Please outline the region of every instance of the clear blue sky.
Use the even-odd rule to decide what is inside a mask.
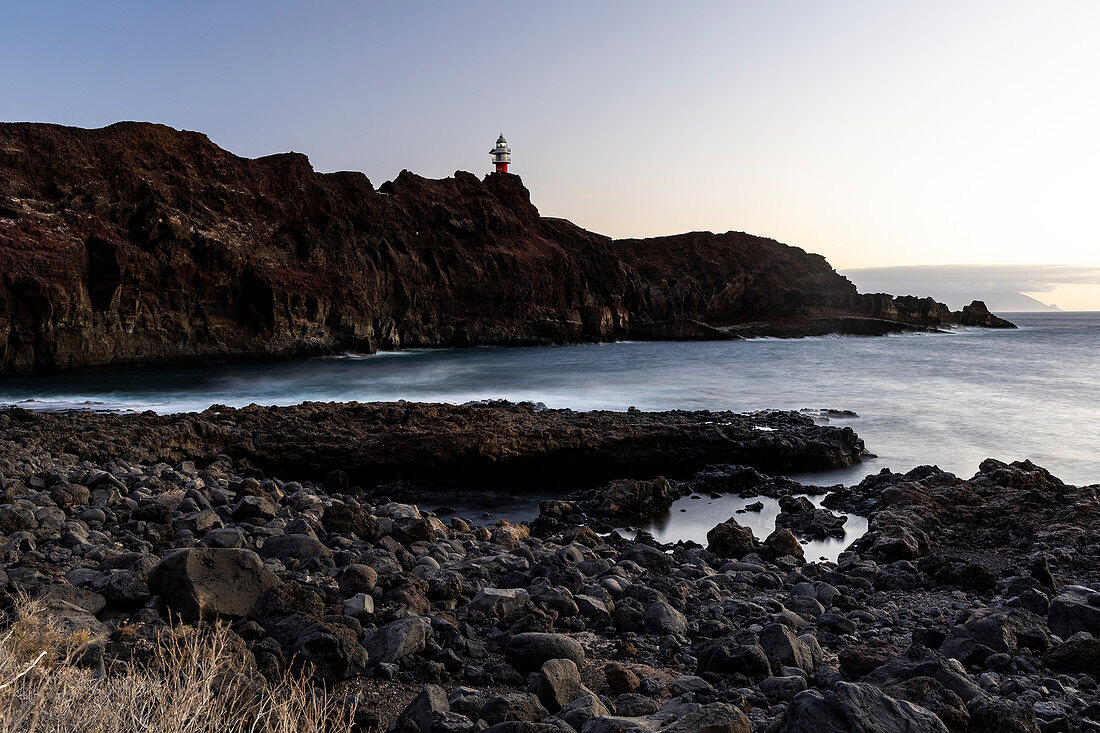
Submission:
[[[502,130],[514,148],[514,171],[524,178],[541,210],[613,236],[641,236],[697,229],[752,231],[824,253],[838,267],[963,263],[1100,265],[1096,202],[1100,197],[1100,106],[1095,89],[1100,63],[1100,3],[1090,1],[738,2],[60,2],[41,1],[0,5],[0,118],[98,127],[122,119],[148,120],[205,132],[222,147],[248,157],[289,150],[305,152],[318,170],[361,169],[377,184],[406,168],[431,177],[489,169],[488,149]]]

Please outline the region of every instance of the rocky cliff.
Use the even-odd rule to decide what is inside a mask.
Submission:
[[[620,338],[728,338],[740,335],[804,335],[836,331],[868,334],[949,324],[1005,325],[978,304],[959,314],[932,300],[861,294],[820,256],[748,233],[699,233],[642,240],[611,240],[562,220],[540,217],[518,176],[494,173],[481,180],[468,172],[433,181],[405,172],[376,189],[362,173],[316,173],[304,155],[290,153],[245,160],[220,148],[203,135],[145,123],[121,123],[94,130],[18,122],[0,125],[0,374],[41,372],[115,363],[175,361],[216,357],[271,357],[422,346],[543,343]]]

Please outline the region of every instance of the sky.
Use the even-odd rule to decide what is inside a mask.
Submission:
[[[513,166],[542,212],[615,237],[649,236],[695,230],[748,231],[822,253],[839,269],[943,264],[1100,267],[1100,227],[1095,212],[1100,195],[1100,98],[1095,89],[1100,66],[1100,4],[1091,0],[1039,0],[768,2],[417,2],[64,2],[0,3],[0,121],[45,121],[93,128],[129,118],[202,131],[227,150],[250,157],[291,150],[306,153],[318,171],[360,170],[377,185],[406,169],[431,177],[490,170],[488,151],[501,131],[513,148]],[[1099,277],[1093,283],[1044,281],[1034,292],[1058,292],[1071,309],[1100,308]]]

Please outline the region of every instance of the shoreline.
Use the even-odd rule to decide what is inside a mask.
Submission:
[[[863,443],[851,429],[822,426],[797,413],[547,411],[510,403],[460,407],[389,403],[214,409],[190,415],[0,412],[0,604],[9,614],[20,591],[41,600],[58,623],[90,630],[89,655],[102,660],[140,654],[172,609],[192,624],[227,619],[257,684],[268,684],[290,666],[308,662],[315,677],[357,696],[365,729],[474,730],[477,719],[497,730],[688,730],[795,731],[820,717],[825,700],[846,701],[830,713],[839,727],[906,721],[916,730],[1053,730],[1095,719],[1100,707],[1095,661],[1100,645],[1100,594],[1077,586],[1100,587],[1100,546],[1086,518],[1100,516],[1099,487],[1069,487],[1031,463],[984,462],[976,476],[964,480],[930,467],[871,475],[855,487],[813,487],[767,473],[765,466],[851,461]],[[503,474],[566,484],[562,477],[587,476],[563,499],[543,501],[539,517],[526,524],[442,518],[408,503],[417,482],[466,475],[489,488]],[[772,497],[780,503],[779,528],[761,541],[733,518],[716,515],[706,543],[660,544],[644,533],[630,541],[611,530],[692,494]],[[797,540],[844,531],[833,509],[868,517],[868,531],[834,562],[814,562]],[[824,494],[823,508],[797,497]]]
[[[202,367],[298,364],[314,361],[364,360],[376,357],[397,357],[407,355],[501,349],[547,349],[573,347],[643,344],[672,344],[690,342],[794,342],[817,339],[837,339],[841,338],[872,339],[912,336],[946,335],[969,332],[999,333],[1002,329],[979,325],[946,324],[935,328],[901,322],[887,321],[896,329],[877,334],[837,331],[828,331],[795,335],[742,335],[732,338],[673,339],[660,337],[647,338],[643,336],[592,338],[564,341],[477,343],[465,346],[452,344],[422,345],[394,348],[379,348],[373,351],[308,350],[301,353],[282,353],[252,352],[199,354],[177,360],[133,360],[82,365],[64,369],[29,372],[0,373],[0,383],[71,376],[146,373],[151,370],[172,370]],[[17,405],[15,403],[0,403],[0,409]],[[737,329],[737,324],[721,328]],[[1013,329],[1020,329],[1019,325],[1013,324]]]

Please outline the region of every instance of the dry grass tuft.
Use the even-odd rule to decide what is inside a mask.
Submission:
[[[161,502],[175,510],[184,499],[186,494],[186,489],[179,487],[173,487],[173,488],[162,491],[157,498]]]
[[[40,607],[32,602],[20,601],[14,622],[0,634],[0,733],[114,733],[124,731],[154,733],[320,733],[324,731],[349,731],[354,713],[329,691],[314,687],[305,674],[289,674],[274,684],[261,683],[244,665],[238,640],[220,626],[200,630],[187,626],[172,626],[159,635],[147,662],[128,661],[111,667],[106,676],[75,665],[75,659],[90,639],[88,633],[69,634],[54,626]]]

